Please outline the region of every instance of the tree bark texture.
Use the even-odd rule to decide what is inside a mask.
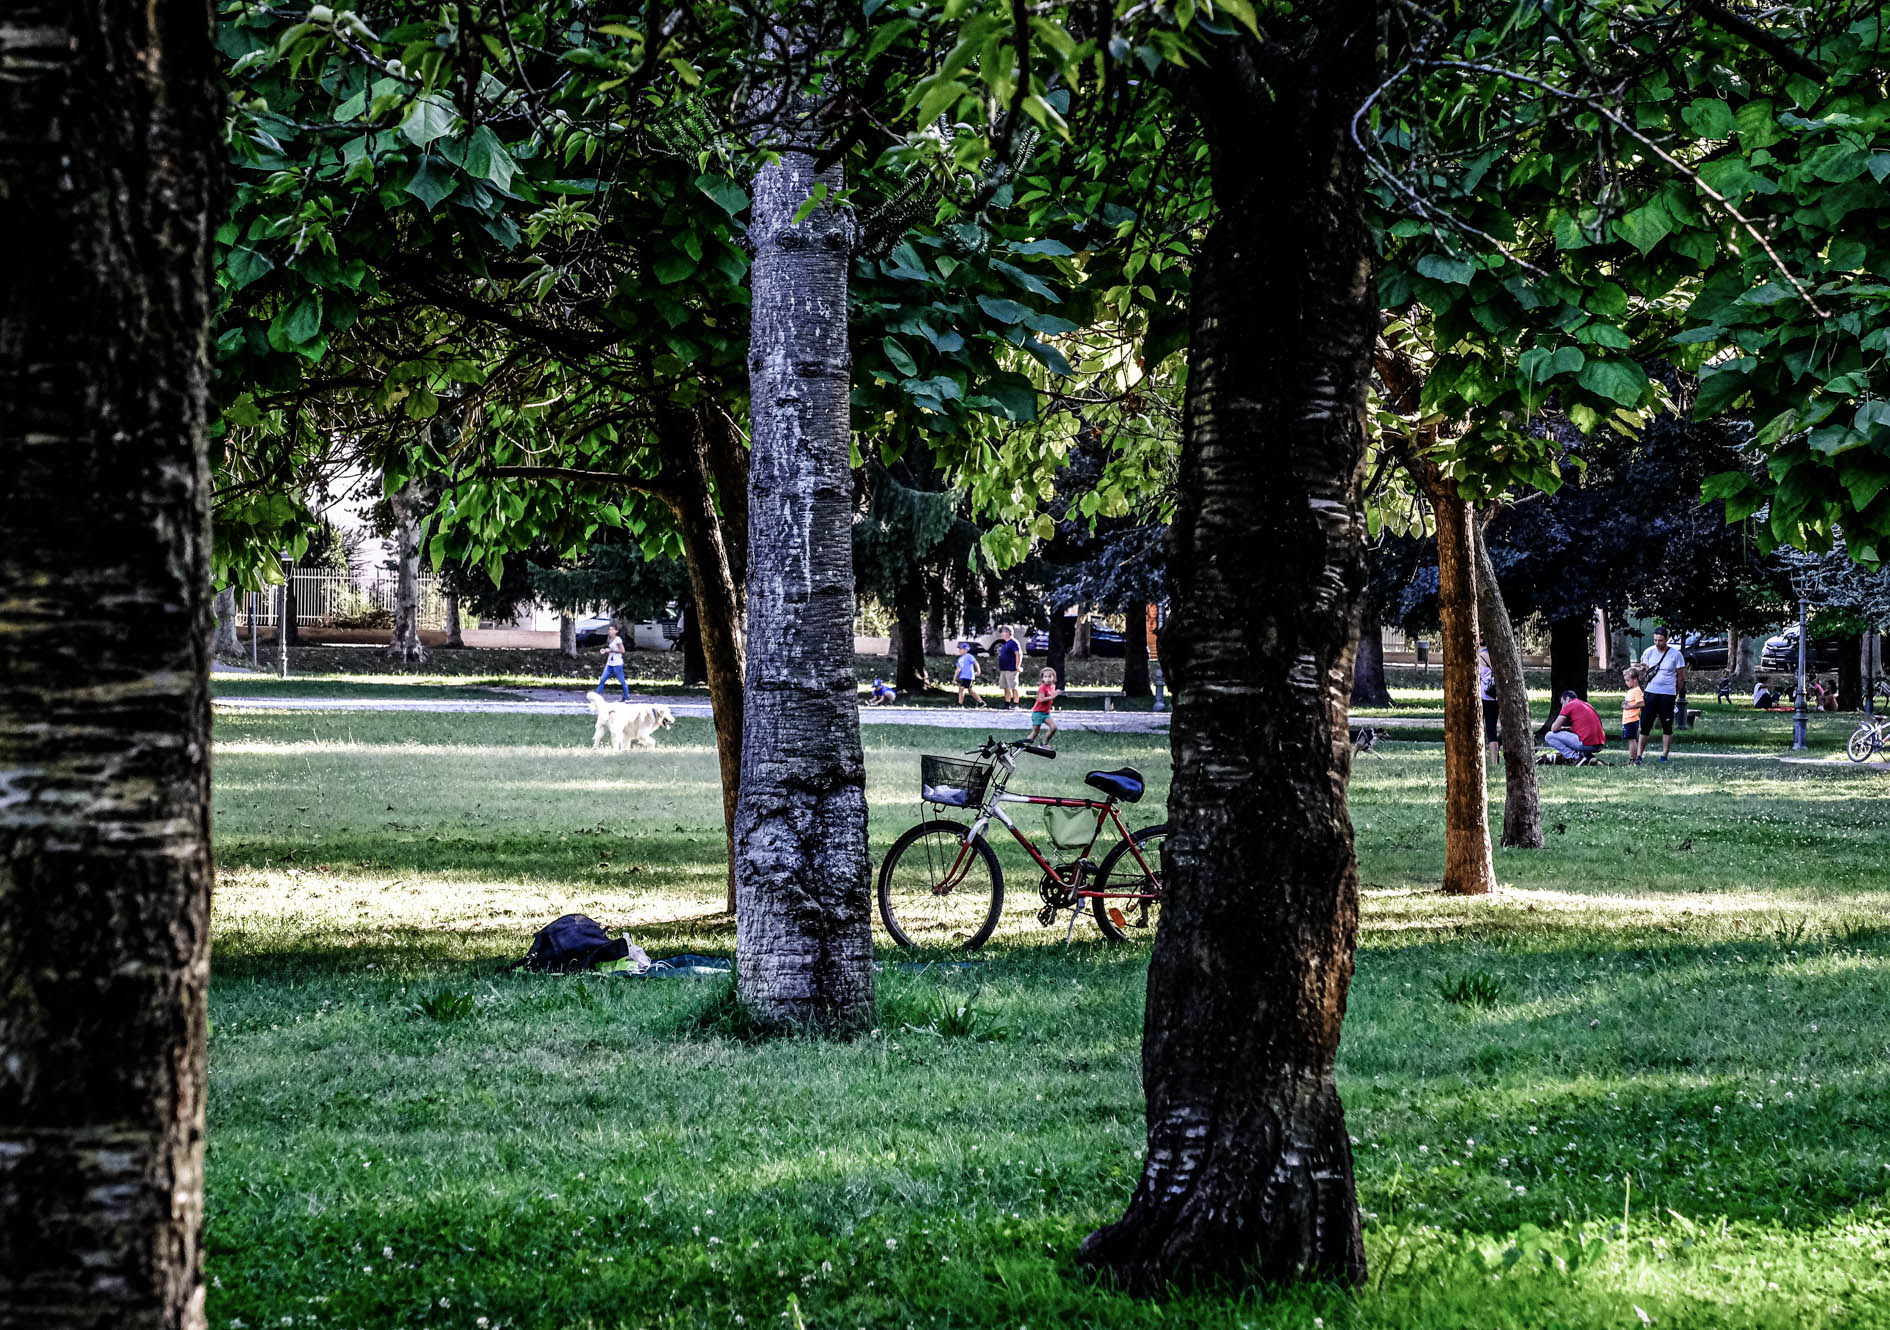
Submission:
[[[43,1330],[202,1327],[201,1225],[210,885],[208,648],[212,603],[206,438],[212,229],[222,210],[223,105],[208,5],[42,3],[0,12],[0,192],[12,241],[0,290],[0,826],[0,1326]]]
[[[389,497],[395,521],[396,591],[392,635],[384,653],[390,659],[407,663],[425,662],[426,652],[419,635],[419,580],[422,525],[431,508],[429,487],[416,476]]]
[[[445,592],[445,633],[444,648],[461,649],[465,647],[459,597],[456,591],[449,589]]]
[[[730,911],[736,910],[735,830],[742,761],[745,657],[744,633],[746,569],[735,562],[736,555],[746,559],[747,531],[733,549],[725,540],[726,524],[718,511],[711,435],[726,430],[724,414],[707,407],[691,412],[665,411],[657,424],[670,477],[665,493],[683,542],[695,614],[694,619],[711,701],[723,796],[728,863],[726,904]],[[741,510],[745,512],[747,495],[743,492]]]
[[[1542,848],[1543,843],[1532,725],[1522,656],[1486,544],[1482,522],[1473,520],[1471,527],[1475,565],[1477,615],[1483,641],[1489,650],[1499,704],[1501,744],[1505,775],[1505,797],[1500,844],[1513,848]]]
[[[1364,576],[1360,499],[1369,359],[1378,317],[1367,237],[1358,214],[1362,172],[1348,133],[1349,118],[1371,85],[1375,26],[1371,4],[1340,1],[1319,10],[1321,30],[1292,63],[1274,59],[1248,38],[1215,40],[1187,84],[1209,142],[1219,216],[1199,248],[1191,309],[1190,367],[1170,566],[1176,608],[1162,635],[1162,664],[1175,692],[1167,899],[1151,957],[1142,1064],[1148,1132],[1141,1177],[1124,1217],[1087,1238],[1080,1259],[1140,1295],[1211,1279],[1360,1281],[1365,1271],[1350,1145],[1333,1071],[1357,939],[1357,876],[1346,796],[1350,759],[1346,707]]]
[[[576,625],[573,616],[561,613],[559,620],[559,651],[567,658],[576,659],[578,654],[576,643]]]
[[[752,184],[751,445],[750,459],[747,682],[736,843],[738,991],[743,1002],[766,1024],[863,1028],[874,1012],[866,802],[852,642],[855,613],[852,564],[847,280],[854,226],[849,212],[823,203],[797,225],[792,218],[818,184],[837,196],[843,185],[839,164],[817,172],[812,156],[790,150],[758,170]]]
[[[1446,840],[1442,887],[1445,894],[1478,895],[1494,891],[1493,857],[1488,822],[1487,780],[1479,685],[1476,565],[1471,506],[1458,495],[1455,483],[1426,458],[1418,461],[1419,477],[1435,514],[1439,575],[1438,601],[1444,699]]]
[[[685,588],[679,602],[679,610],[682,620],[682,634],[677,645],[682,655],[682,681],[685,686],[706,686],[708,678],[697,615],[691,593]]]
[[[211,646],[212,658],[234,660],[240,657],[243,649],[237,635],[237,600],[234,588],[226,588],[216,593],[213,603],[213,613],[214,625]]]
[[[1365,626],[1359,638],[1356,653],[1350,699],[1351,706],[1380,708],[1392,706],[1393,702],[1386,679],[1382,628],[1374,623]]]
[[[1153,696],[1149,666],[1150,661],[1146,605],[1138,603],[1130,605],[1126,620],[1124,638],[1124,659],[1122,692],[1125,697],[1144,698]]]
[[[927,611],[925,621],[924,647],[926,654],[935,655],[945,655],[944,619],[945,615],[945,585],[942,573],[935,572],[927,575]]]

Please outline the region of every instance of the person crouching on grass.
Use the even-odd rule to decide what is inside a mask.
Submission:
[[[1047,745],[1059,729],[1053,719],[1054,702],[1061,692],[1057,685],[1056,670],[1047,667],[1040,673],[1040,683],[1032,709],[1032,728],[1028,742],[1035,744],[1039,743],[1039,735],[1042,731],[1042,742]]]

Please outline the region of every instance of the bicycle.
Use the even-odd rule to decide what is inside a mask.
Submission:
[[[1135,936],[1151,937],[1159,920],[1169,826],[1163,823],[1131,832],[1123,822],[1117,804],[1139,802],[1146,787],[1134,768],[1087,772],[1084,782],[1104,794],[1102,799],[1015,794],[1007,790],[1019,752],[1054,760],[1055,751],[1025,742],[987,741],[979,749],[966,751],[972,762],[931,755],[921,757],[921,801],[936,807],[977,810],[971,825],[941,816],[923,820],[898,837],[880,868],[877,894],[882,921],[898,945],[977,949],[990,937],[1003,910],[1003,872],[984,830],[993,818],[1005,827],[1041,869],[1039,923],[1050,927],[1063,909],[1071,910],[1070,931],[1087,903],[1106,939],[1119,942]],[[1049,840],[1077,857],[1061,866],[1052,864],[1003,809],[1009,803],[1045,807]],[[1119,839],[1098,865],[1091,857],[1106,824],[1113,827]]]
[[[1890,742],[1890,716],[1881,717],[1866,715],[1861,719],[1847,742],[1846,753],[1855,764],[1865,762],[1873,755],[1882,755]]]

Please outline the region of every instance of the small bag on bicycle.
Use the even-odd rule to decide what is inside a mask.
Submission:
[[[925,802],[954,807],[969,807],[982,804],[992,773],[992,765],[930,755],[921,755],[921,797]]]
[[[1056,845],[1064,849],[1083,849],[1091,844],[1098,831],[1098,813],[1092,808],[1060,808],[1051,806],[1044,809],[1047,834]]]

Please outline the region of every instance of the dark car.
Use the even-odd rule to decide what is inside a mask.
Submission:
[[[1727,636],[1719,634],[1686,633],[1680,644],[1690,670],[1724,670],[1728,667],[1729,655],[1729,642]]]
[[[1798,629],[1790,626],[1780,634],[1767,639],[1761,651],[1760,666],[1762,670],[1780,672],[1795,672],[1798,664]],[[1838,639],[1818,639],[1813,637],[1808,652],[1808,668],[1814,672],[1836,670],[1839,666],[1843,644]]]
[[[1120,658],[1125,655],[1125,638],[1122,632],[1100,626],[1093,626],[1090,633],[1090,648],[1092,655],[1099,657]]]
[[[575,634],[575,644],[579,649],[600,648],[607,644],[610,629],[613,621],[609,616],[592,616],[578,621]]]
[[[1024,640],[1023,647],[1024,653],[1029,656],[1046,656],[1049,651],[1049,635],[1047,630],[1039,629],[1033,632]]]

